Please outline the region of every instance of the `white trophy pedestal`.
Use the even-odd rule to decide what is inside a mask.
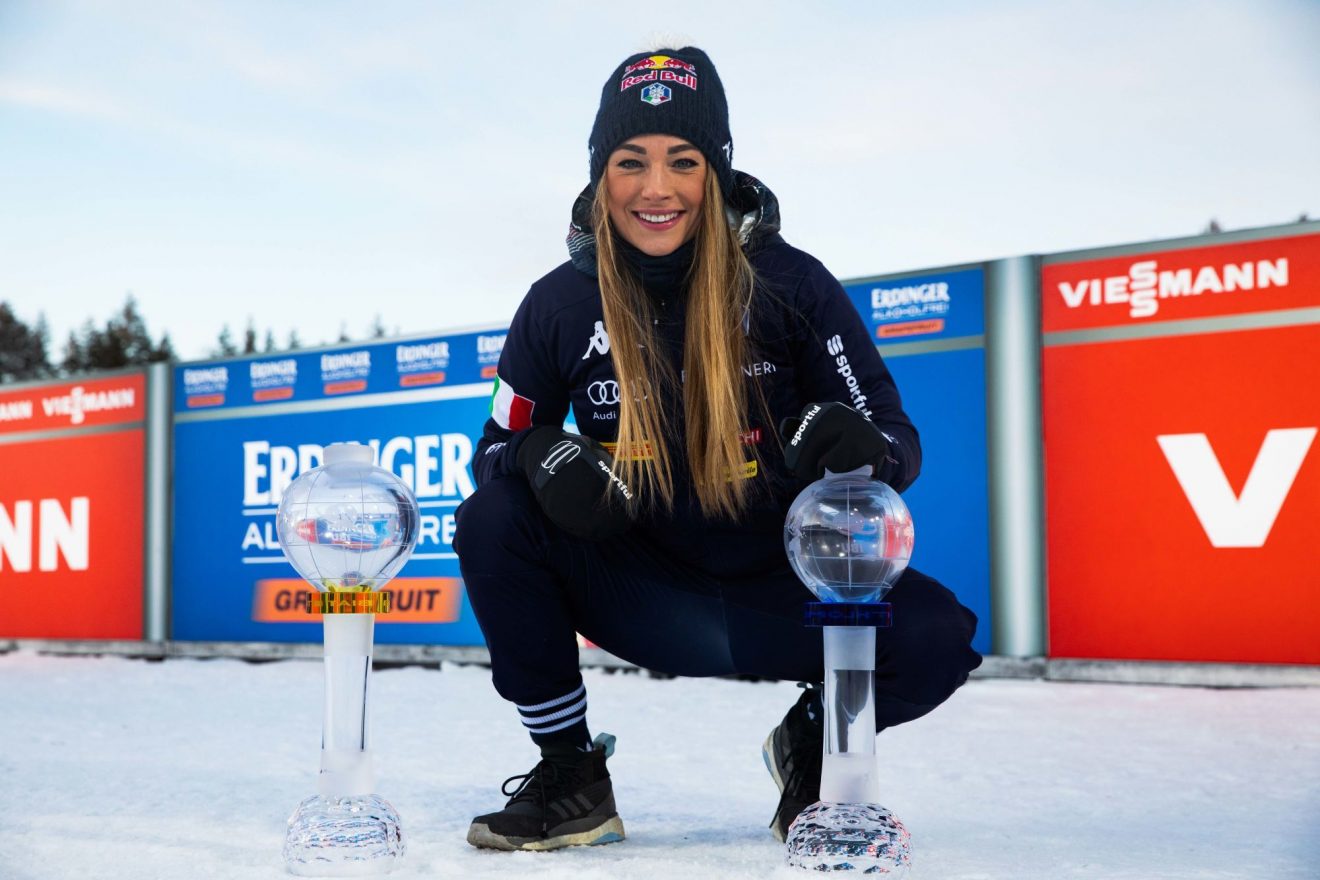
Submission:
[[[328,877],[380,875],[391,872],[402,859],[406,846],[398,814],[390,803],[375,792],[374,760],[368,746],[369,720],[366,696],[370,677],[374,614],[327,614],[323,617],[325,634],[325,718],[317,794],[302,801],[289,818],[283,852],[287,869],[295,875]]]
[[[874,707],[875,628],[864,626],[825,626],[824,631],[826,673],[823,698],[825,743],[822,763],[821,800],[801,812],[788,829],[786,844],[788,865],[815,871],[851,871],[891,878],[907,877],[911,866],[911,842],[908,830],[890,811],[878,804],[879,794]]]

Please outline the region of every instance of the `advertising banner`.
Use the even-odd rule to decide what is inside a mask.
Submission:
[[[844,287],[878,344],[900,341],[943,339],[976,336],[984,334],[984,274],[980,267],[903,276],[886,277],[844,282]]]
[[[144,451],[145,380],[142,373],[27,386],[0,392],[0,636],[15,638],[138,639],[143,635]]]
[[[1320,235],[1305,235],[1045,264],[1042,279],[1044,329],[1043,392],[1047,492],[1049,654],[1056,657],[1320,664],[1320,572],[1315,564],[1314,525],[1320,518],[1320,367]],[[1192,321],[1152,336],[1141,322],[1240,316],[1208,328]]]
[[[352,401],[358,397],[421,388],[452,387],[493,380],[504,338],[504,330],[447,337],[422,338],[381,344],[365,344],[312,352],[296,352],[233,361],[186,364],[175,370],[175,412],[181,414],[218,409],[230,410],[266,404],[324,401]]]
[[[1132,253],[1075,263],[1045,264],[1042,279],[1044,332],[1053,332],[1149,322],[1215,317],[1311,307],[1316,305],[1315,279],[1320,278],[1320,235],[1313,234],[1146,253]]]
[[[284,559],[276,538],[275,517],[283,491],[303,472],[319,465],[325,444],[356,441],[372,447],[378,464],[400,476],[415,492],[421,509],[419,546],[402,573],[389,586],[395,611],[377,617],[376,639],[382,643],[471,645],[483,642],[464,593],[452,542],[455,508],[475,490],[469,463],[489,411],[493,372],[503,341],[503,330],[347,347],[340,349],[216,363],[182,365],[175,370],[175,433],[172,627],[175,640],[320,641],[319,619],[302,612],[300,599],[310,588]]]
[[[914,516],[916,540],[912,565],[947,585],[980,620],[974,644],[978,651],[990,652],[990,585],[984,337],[984,276],[980,267],[915,275],[844,282],[845,289],[870,327],[902,396],[904,408],[918,429],[924,454],[921,476],[903,495]]]

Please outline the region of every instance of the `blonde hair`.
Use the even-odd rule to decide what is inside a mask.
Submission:
[[[654,308],[639,281],[622,261],[610,219],[604,178],[598,183],[593,209],[599,281],[606,329],[620,394],[615,473],[638,491],[641,502],[670,511],[674,501],[673,469],[667,441],[678,441],[658,404],[681,396],[686,414],[683,446],[701,512],[708,517],[733,518],[746,509],[752,484],[747,472],[760,466],[755,444],[743,442],[748,425],[748,394],[743,372],[752,351],[746,334],[755,274],[726,215],[716,174],[708,167],[692,265],[689,269],[682,377],[676,376],[655,333]]]

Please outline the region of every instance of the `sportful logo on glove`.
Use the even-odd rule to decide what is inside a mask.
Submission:
[[[855,408],[869,420],[873,414],[865,404],[868,399],[866,395],[861,392],[859,383],[852,370],[847,357],[843,354],[844,346],[840,335],[836,334],[827,341],[826,347],[829,354],[836,356],[835,361],[838,368],[836,371],[844,380]]]
[[[593,352],[603,355],[608,353],[610,349],[610,342],[608,334],[605,329],[602,321],[596,321],[594,327],[594,332],[589,340],[587,349],[581,359],[585,360],[589,359]]]
[[[542,461],[539,466],[553,475],[558,467],[576,458],[581,453],[581,446],[573,441],[569,440],[563,440],[553,446]]]
[[[805,415],[802,418],[798,428],[790,441],[789,445],[796,447],[803,435],[805,430],[812,419],[821,412],[822,407],[817,404]]]
[[[633,497],[631,492],[627,486],[604,462],[597,460],[596,464],[608,477],[618,490],[627,500],[631,501]]]

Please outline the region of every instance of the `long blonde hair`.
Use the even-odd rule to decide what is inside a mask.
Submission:
[[[620,394],[615,472],[637,490],[641,501],[669,511],[675,496],[668,440],[676,440],[659,403],[673,398],[680,384],[686,419],[684,450],[701,512],[708,517],[734,518],[746,508],[753,480],[745,479],[760,466],[755,443],[743,443],[748,427],[748,394],[743,372],[752,352],[746,333],[754,281],[753,270],[726,215],[716,175],[708,168],[688,284],[682,377],[676,376],[655,333],[653,305],[638,280],[622,260],[610,220],[604,178],[598,184],[592,211],[604,320]]]

